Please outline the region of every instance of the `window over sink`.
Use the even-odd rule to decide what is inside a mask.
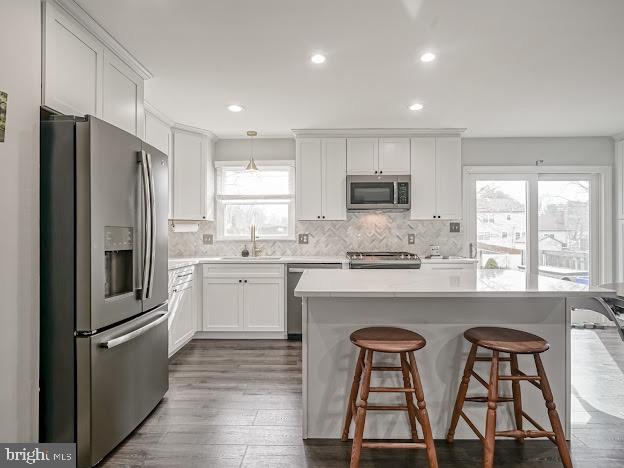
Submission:
[[[294,240],[295,174],[294,162],[286,161],[256,161],[259,171],[245,171],[247,162],[238,162],[220,161],[215,163],[217,175],[216,193],[217,215],[217,240],[249,240],[251,224],[257,225],[257,235],[259,240]]]

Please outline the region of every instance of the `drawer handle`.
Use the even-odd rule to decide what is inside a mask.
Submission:
[[[177,277],[180,278],[181,278],[192,275],[194,273],[190,272],[188,273],[182,274],[178,274]]]

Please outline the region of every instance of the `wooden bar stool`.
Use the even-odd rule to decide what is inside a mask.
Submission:
[[[572,466],[569,451],[548,380],[540,357],[541,353],[549,350],[549,343],[539,336],[518,330],[494,327],[476,327],[466,331],[463,336],[472,343],[459,389],[447,438],[448,443],[453,442],[455,430],[461,416],[484,445],[483,467],[493,467],[495,436],[516,438],[520,443],[526,438],[547,438],[557,445],[563,465],[567,468]],[[553,431],[547,431],[522,409],[520,381],[527,381],[542,391]],[[463,411],[464,401],[487,402],[486,431],[485,438]],[[513,402],[516,429],[512,430],[496,431],[496,409],[499,402]],[[532,354],[538,375],[527,375],[518,368],[518,354]],[[487,397],[481,396],[465,397],[472,376],[488,390]],[[489,383],[473,370],[475,361],[491,362]],[[498,381],[512,381],[512,396],[499,396],[498,391]],[[511,375],[499,375],[499,364],[502,361],[510,362]],[[493,351],[491,356],[476,356],[479,347]],[[523,430],[523,418],[533,425],[538,430]],[[499,353],[508,353],[510,357],[500,357]]]
[[[355,331],[350,337],[352,343],[360,348],[356,364],[352,386],[346,409],[346,416],[341,441],[347,441],[351,423],[355,417],[355,428],[350,467],[355,468],[359,467],[361,448],[372,448],[426,449],[429,467],[434,468],[438,466],[433,438],[416,361],[413,352],[424,347],[427,341],[420,335],[404,329],[392,327],[371,327]],[[411,442],[372,442],[362,441],[367,411],[372,410],[388,411],[399,410],[407,411],[411,429]],[[371,371],[401,371],[403,379],[403,387],[370,387]],[[368,399],[370,393],[398,392],[405,394],[406,405],[368,405]],[[400,366],[373,366],[373,352],[400,354]],[[423,433],[423,439],[419,439],[416,421],[420,423]],[[413,398],[415,394],[416,405]]]

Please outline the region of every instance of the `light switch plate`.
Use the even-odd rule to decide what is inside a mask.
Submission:
[[[459,222],[451,222],[450,225],[450,232],[453,233],[459,233],[461,229],[461,226]]]
[[[308,244],[309,242],[309,234],[305,233],[303,234],[298,234],[298,244]]]
[[[209,245],[213,244],[213,234],[204,234],[203,237],[203,244],[205,245]]]
[[[411,233],[409,234],[408,235],[408,244],[411,245],[415,244],[415,234]]]

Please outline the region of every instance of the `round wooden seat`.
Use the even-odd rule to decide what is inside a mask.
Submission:
[[[375,351],[389,353],[397,353],[414,351],[423,348],[426,344],[426,339],[417,333],[397,327],[368,327],[353,332],[350,336],[351,342],[358,347]]]
[[[518,354],[530,354],[541,353],[549,349],[549,343],[539,336],[526,332],[518,330],[498,327],[476,327],[466,330],[464,336],[467,340],[478,346],[495,351]]]

